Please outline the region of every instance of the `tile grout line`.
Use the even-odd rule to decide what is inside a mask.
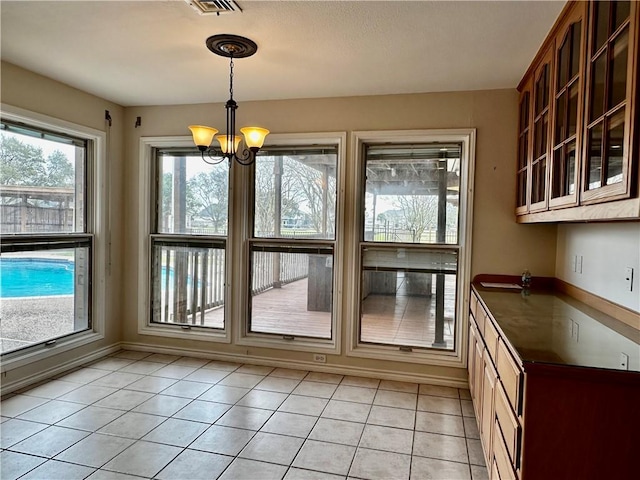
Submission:
[[[371,388],[371,387],[356,385],[347,385],[343,383],[347,376],[343,376],[337,384],[320,380],[314,378],[306,380],[314,372],[308,371],[301,379],[284,376],[282,377],[271,374],[276,370],[274,368],[267,374],[246,373],[262,377],[262,378],[243,395],[232,404],[226,404],[230,407],[212,422],[202,422],[197,420],[176,418],[175,415],[179,412],[198,401],[206,402],[209,400],[198,400],[209,391],[216,386],[228,386],[220,384],[223,380],[234,373],[245,373],[236,371],[249,364],[240,364],[232,370],[220,369],[205,369],[204,367],[215,361],[210,361],[195,367],[191,365],[182,365],[178,363],[182,359],[192,357],[179,357],[175,358],[168,363],[160,362],[163,366],[152,372],[143,374],[139,374],[132,372],[123,372],[122,369],[126,368],[130,365],[143,361],[149,362],[148,358],[151,354],[144,357],[133,359],[128,363],[119,367],[115,370],[103,370],[107,372],[103,377],[96,378],[90,382],[78,383],[76,388],[52,398],[36,397],[46,401],[42,404],[38,405],[19,414],[22,415],[32,410],[56,400],[60,397],[84,387],[92,385],[94,381],[114,373],[131,373],[135,375],[140,375],[142,376],[128,384],[118,387],[116,391],[97,400],[90,404],[63,400],[59,401],[83,406],[79,410],[68,415],[51,424],[45,424],[15,417],[7,417],[13,419],[44,425],[46,425],[43,431],[53,426],[74,430],[87,434],[83,438],[66,447],[55,455],[56,456],[71,448],[86,438],[93,434],[97,435],[114,436],[132,441],[133,443],[100,466],[96,471],[101,469],[114,458],[123,453],[137,443],[142,441],[162,445],[169,445],[175,447],[180,447],[178,452],[154,475],[157,476],[187,450],[200,451],[198,450],[189,448],[209,430],[213,425],[223,426],[216,423],[230,410],[234,407],[239,406],[260,410],[269,411],[269,415],[257,430],[250,430],[254,433],[236,455],[216,454],[233,459],[220,473],[221,476],[237,458],[239,460],[241,454],[250,442],[253,441],[258,433],[272,433],[270,432],[261,432],[265,424],[278,412],[309,416],[315,417],[315,420],[305,437],[298,437],[303,439],[302,443],[295,453],[291,462],[287,465],[282,465],[287,467],[285,475],[293,468],[301,468],[305,470],[310,470],[305,467],[294,467],[293,464],[306,443],[313,440],[309,438],[320,421],[324,413],[327,409],[331,401],[338,401],[338,399],[334,398],[341,386],[347,386],[361,388]],[[134,412],[134,409],[152,399],[162,395],[186,399],[187,403],[168,416],[156,414],[146,414],[158,417],[162,417],[162,421],[147,432],[141,438],[133,438],[105,433],[100,433],[96,430],[87,430],[76,428],[62,426],[58,424],[71,416],[86,410],[100,401],[119,392],[131,392],[148,393],[153,394],[149,398],[125,410],[109,406],[101,408],[123,412],[119,417],[108,422],[99,428],[104,428],[128,413],[139,413],[144,414],[144,412]],[[147,440],[143,440],[143,438],[160,428],[171,418],[190,423],[208,425],[205,429],[184,446],[178,446],[164,443],[161,441]],[[267,392],[276,393],[285,393],[272,390],[267,390],[257,389],[258,385],[269,377],[294,380],[297,382],[280,403],[274,409],[258,407],[247,405],[237,405],[242,399],[253,393]],[[285,402],[294,396],[326,399],[326,403],[317,415],[308,415],[303,413],[285,412],[278,410]],[[365,403],[349,400],[339,400],[346,403],[355,404],[368,405],[369,409],[363,424],[363,428],[357,443],[347,471],[347,476],[352,469],[359,450],[366,448],[361,445],[367,426],[374,425],[369,423],[375,403],[375,400],[379,393],[388,391],[398,393],[403,393],[403,390],[388,390],[382,387],[382,379],[377,379],[378,381],[371,403]],[[172,395],[162,393],[181,381],[198,383],[204,385],[210,385],[204,391],[193,397],[183,397]],[[127,388],[131,385],[144,378],[169,378],[176,381],[159,392],[153,392],[143,391]],[[304,395],[293,393],[300,385],[304,381],[335,385],[335,388],[329,397],[314,396],[313,393]],[[402,407],[386,406],[388,408],[396,408],[413,412],[411,443],[411,452],[409,455],[409,476],[410,478],[412,467],[413,451],[415,444],[415,440],[417,423],[418,405],[420,398],[420,384],[417,384],[418,388],[414,402],[413,409],[406,409]],[[193,370],[185,376],[178,379],[153,375],[157,371],[171,365],[189,368],[193,368]],[[185,378],[201,370],[212,370],[224,372],[225,376],[213,383],[196,380],[188,380]],[[469,433],[464,423],[464,412],[462,412],[462,399],[460,393],[460,389],[456,389],[457,393],[458,405],[462,414],[460,417],[463,423],[463,435],[467,460],[466,464],[471,472],[471,461],[469,455],[469,447],[467,435]],[[38,455],[24,454],[44,459],[44,463],[33,468],[38,468],[49,461],[55,461],[54,457],[43,457]],[[17,441],[14,445],[29,439],[41,432],[35,432],[34,434]],[[88,364],[65,374],[72,373],[79,370],[92,367],[92,364]],[[59,378],[53,378],[38,385],[44,385]],[[275,435],[279,435],[287,437],[294,437],[293,435],[273,433]],[[324,443],[339,445],[344,445],[326,440]],[[386,425],[386,427],[404,429],[400,427],[392,425]],[[236,429],[247,430],[240,427],[227,427]],[[341,420],[352,423],[362,423],[348,420]],[[28,395],[26,391],[17,393]],[[225,404],[220,402],[210,401],[213,403]],[[106,360],[102,359],[92,363],[95,363]],[[87,467],[87,465],[77,464],[78,465]],[[385,405],[377,405],[380,407],[385,407]],[[378,450],[383,451],[391,452],[388,450]],[[380,427],[385,427],[385,425],[380,425]],[[68,463],[76,465],[73,462]],[[433,395],[439,397],[439,395]]]

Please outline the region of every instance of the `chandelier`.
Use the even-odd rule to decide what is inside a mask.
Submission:
[[[233,159],[243,165],[249,165],[255,161],[256,154],[262,146],[269,130],[259,127],[244,127],[239,130],[244,136],[245,149],[238,151],[243,137],[236,135],[235,114],[238,106],[233,97],[233,76],[234,58],[245,58],[253,55],[257,50],[257,45],[250,39],[239,36],[227,34],[210,36],[206,41],[207,48],[214,53],[230,59],[229,91],[230,97],[225,105],[226,113],[226,134],[216,135],[219,130],[207,126],[197,125],[188,126],[192,134],[194,142],[200,151],[203,159],[206,163],[216,164],[226,159],[231,163]],[[221,146],[218,152],[212,145],[214,136]]]

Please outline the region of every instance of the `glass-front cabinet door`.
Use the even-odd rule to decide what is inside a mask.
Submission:
[[[553,208],[578,205],[578,185],[579,171],[577,154],[580,150],[581,140],[581,117],[582,67],[583,29],[586,7],[586,3],[578,2],[574,6],[560,30],[555,42],[555,75],[552,153],[550,159],[550,192],[549,207]]]
[[[548,195],[547,197],[549,148],[551,108],[550,94],[553,75],[552,62],[554,49],[552,44],[540,61],[535,73],[533,91],[534,96],[533,103],[534,108],[533,119],[533,154],[531,164],[530,212],[542,211],[548,209]]]
[[[631,160],[638,152],[632,152],[633,142],[632,121],[634,117],[634,97],[637,85],[634,89],[638,59],[637,42],[637,22],[631,21],[639,5],[626,1],[590,3],[588,52],[587,61],[586,117],[582,193],[581,203],[591,203],[631,197]]]
[[[532,83],[530,79],[521,90],[519,105],[518,149],[517,192],[517,197],[516,214],[523,214],[528,213],[529,209],[530,176],[531,178],[529,160],[530,156],[531,119],[531,111]]]

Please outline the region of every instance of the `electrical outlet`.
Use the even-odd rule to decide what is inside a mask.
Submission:
[[[626,267],[625,272],[625,282],[626,290],[629,291],[633,291],[633,279],[634,269],[630,267]]]
[[[317,353],[313,355],[313,361],[319,363],[326,363],[326,355],[322,354],[317,354]]]
[[[623,352],[621,352],[620,357],[620,365],[621,369],[626,370],[630,369],[629,368],[629,359],[628,355]]]
[[[579,324],[571,318],[571,338],[577,343],[579,340]]]

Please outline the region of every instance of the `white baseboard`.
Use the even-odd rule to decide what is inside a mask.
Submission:
[[[192,349],[160,346],[129,342],[123,342],[119,344],[122,349],[174,355],[203,358],[214,360],[261,365],[284,368],[306,370],[327,373],[376,378],[387,380],[429,384],[468,389],[468,383],[464,380],[444,376],[428,375],[405,374],[394,371],[358,367],[321,364],[313,362],[293,360],[281,360],[253,355],[214,353],[209,351]]]
[[[53,377],[62,373],[118,351],[122,349],[120,343],[116,343],[72,360],[52,367],[29,376],[21,378],[9,383],[2,382],[0,386],[0,396]]]

